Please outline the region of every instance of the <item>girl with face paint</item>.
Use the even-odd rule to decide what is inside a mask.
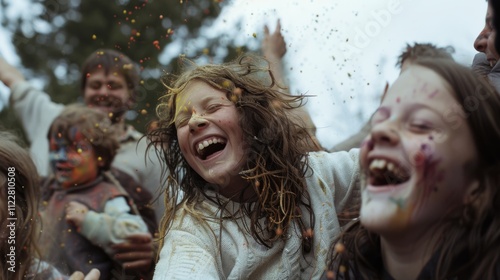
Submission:
[[[500,275],[500,239],[498,235],[500,228],[500,193],[499,189],[500,175],[500,97],[488,82],[477,76],[469,69],[450,60],[437,59],[429,60],[422,59],[416,61],[401,75],[390,89],[371,122],[372,128],[361,149],[360,162],[362,173],[362,201],[359,219],[354,220],[337,239],[332,249],[328,272],[324,274],[324,279],[498,279]]]
[[[42,188],[44,201],[41,213],[43,225],[40,246],[41,251],[46,260],[51,263],[64,273],[68,274],[78,270],[85,273],[96,267],[100,270],[102,279],[109,279],[116,268],[120,273],[121,267],[111,260],[114,252],[112,245],[124,242],[132,234],[147,233],[148,229],[128,195],[118,182],[109,172],[110,166],[119,146],[108,117],[100,111],[79,105],[66,106],[62,113],[54,120],[48,134],[51,167],[55,176],[45,181]]]
[[[161,230],[161,254],[155,269],[154,279],[317,279],[323,271],[328,246],[333,239],[332,234],[340,230],[336,214],[358,198],[358,151],[334,153],[310,152],[309,135],[305,127],[296,122],[289,113],[303,102],[303,96],[293,96],[281,93],[275,86],[274,76],[262,58],[246,55],[228,64],[198,66],[186,71],[173,82],[165,80],[168,90],[157,109],[160,121],[157,128],[150,133],[152,144],[164,156],[170,177],[167,186],[168,200]]]

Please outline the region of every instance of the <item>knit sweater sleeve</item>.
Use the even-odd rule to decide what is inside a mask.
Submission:
[[[343,151],[331,153],[322,152],[309,154],[309,162],[312,169],[315,174],[318,181],[313,184],[320,184],[317,192],[321,191],[325,194],[333,194],[333,205],[337,214],[343,210],[359,203],[361,195],[360,186],[359,150],[355,148],[347,152]]]
[[[215,239],[213,233],[200,224],[187,214],[183,218],[175,220],[173,225],[165,237],[164,244],[161,250],[159,260],[155,267],[154,280],[179,279],[220,279],[224,278],[218,268],[217,260],[221,257],[217,253],[218,246],[215,243]]]
[[[146,224],[139,215],[130,214],[130,208],[125,198],[120,196],[112,199],[106,202],[104,212],[100,213],[91,210],[86,215],[81,227],[80,233],[94,244],[104,249],[109,256],[113,253],[111,245],[124,242],[129,235],[139,233],[147,233],[149,232]]]

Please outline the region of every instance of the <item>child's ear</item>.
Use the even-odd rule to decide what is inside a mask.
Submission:
[[[463,203],[466,204],[474,203],[475,204],[480,203],[482,199],[480,190],[480,184],[478,179],[475,179],[468,185],[463,198]]]

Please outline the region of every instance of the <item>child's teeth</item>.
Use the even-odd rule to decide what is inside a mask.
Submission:
[[[395,170],[394,169],[394,164],[392,163],[388,163],[387,165],[387,169],[391,171]]]
[[[208,147],[209,145],[208,141],[204,140],[206,141],[203,141],[203,145],[204,147]]]
[[[203,144],[201,143],[199,143],[199,145],[198,149],[201,150],[204,148]]]
[[[211,140],[208,140],[209,145],[210,144],[211,144],[215,143]]]

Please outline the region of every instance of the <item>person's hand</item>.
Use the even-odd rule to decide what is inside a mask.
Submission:
[[[131,270],[148,271],[151,267],[154,256],[154,248],[151,234],[147,233],[137,233],[129,236],[126,242],[121,243],[112,245],[112,249],[114,249],[116,253],[115,254],[114,259],[122,264],[123,269],[127,271]]]
[[[100,271],[99,270],[94,268],[86,275],[79,271],[74,272],[70,277],[69,280],[99,280],[100,275]]]
[[[284,39],[281,33],[281,27],[280,20],[278,20],[275,31],[270,35],[269,29],[267,25],[264,26],[264,38],[262,42],[262,52],[264,56],[268,59],[281,59],[285,55],[286,51],[286,44]]]
[[[25,79],[23,74],[15,67],[9,64],[4,58],[0,57],[0,81],[4,83],[7,87],[11,88],[14,84],[20,81],[24,81]]]
[[[89,210],[88,207],[81,203],[74,201],[70,201],[72,202],[69,202],[65,209],[66,213],[66,222],[70,223],[74,225],[79,228],[84,220],[86,215]]]

